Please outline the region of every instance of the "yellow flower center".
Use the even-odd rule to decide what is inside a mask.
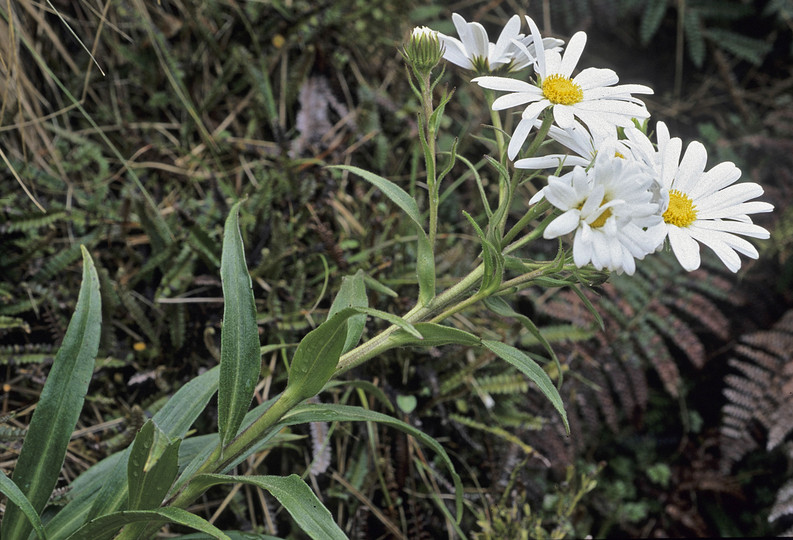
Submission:
[[[554,74],[545,78],[542,83],[542,90],[543,94],[551,103],[555,104],[570,105],[583,101],[583,91],[579,85],[575,83],[569,78],[558,74]]]
[[[615,151],[615,157],[622,159],[626,159],[624,155],[618,151]]]
[[[604,210],[596,219],[588,225],[592,228],[599,228],[605,225],[608,218],[612,216],[612,211],[610,207]],[[580,210],[582,209],[586,201],[580,203],[577,208]],[[605,198],[601,203],[601,207],[609,201]]]
[[[601,213],[599,217],[589,224],[591,228],[599,228],[603,226],[606,222],[609,217],[611,217],[612,213],[611,208],[607,208],[606,210]]]
[[[697,212],[696,207],[691,199],[685,194],[678,190],[671,190],[669,193],[669,204],[667,210],[663,213],[663,218],[666,223],[680,227],[688,227],[697,220]]]

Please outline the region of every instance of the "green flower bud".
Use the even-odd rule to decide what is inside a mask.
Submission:
[[[425,26],[414,28],[409,39],[402,52],[405,59],[418,73],[427,74],[438,64],[442,57],[443,53],[443,48],[439,40],[437,32]]]

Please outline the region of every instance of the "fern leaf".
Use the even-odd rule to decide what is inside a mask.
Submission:
[[[697,68],[701,68],[704,62],[706,50],[704,36],[702,32],[700,19],[698,11],[694,9],[689,9],[684,12],[683,21],[683,27],[684,29],[688,55],[692,62]]]
[[[667,8],[667,0],[650,0],[645,3],[645,8],[640,22],[639,33],[640,40],[642,45],[646,46],[656,33],[662,21]]]
[[[718,47],[756,66],[760,65],[771,50],[772,44],[765,41],[745,36],[726,29],[714,28],[705,31],[706,38],[710,40]]]

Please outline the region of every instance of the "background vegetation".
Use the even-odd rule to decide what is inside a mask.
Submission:
[[[373,294],[372,306],[406,312],[414,285],[412,234],[386,199],[368,185],[321,167],[341,163],[362,165],[420,194],[422,177],[415,125],[416,107],[397,48],[414,24],[454,34],[450,16],[454,10],[496,32],[514,12],[531,14],[546,33],[565,38],[580,28],[590,33],[585,63],[616,69],[623,81],[646,83],[656,89],[647,106],[685,140],[701,139],[709,149],[710,163],[736,161],[745,177],[762,184],[777,210],[761,223],[773,232],[759,259],[735,277],[714,264],[687,275],[662,257],[641,265],[633,279],[614,277],[589,293],[605,320],[601,332],[578,297],[564,289],[528,291],[518,305],[552,340],[566,372],[563,392],[573,432],[567,437],[553,412],[521,375],[494,363],[492,357],[460,348],[388,354],[353,373],[369,381],[397,406],[395,414],[443,442],[465,480],[467,509],[461,529],[472,538],[504,539],[547,536],[672,536],[763,535],[782,532],[793,524],[791,468],[793,299],[793,214],[788,203],[793,193],[793,2],[782,0],[573,0],[556,2],[372,0],[197,1],[21,0],[0,5],[0,359],[1,381],[0,467],[12,471],[31,411],[75,304],[80,278],[80,243],[88,246],[99,269],[105,311],[100,354],[79,428],[74,434],[53,505],[69,500],[68,483],[92,464],[129,443],[138,427],[183,383],[216,363],[222,307],[218,273],[222,224],[233,200],[247,196],[240,222],[255,290],[262,345],[295,342],[324,318],[342,277],[362,269],[389,287]],[[238,474],[303,474],[351,538],[441,538],[452,528],[433,500],[450,492],[432,472],[436,465],[412,439],[383,427],[316,424],[289,434],[289,444],[241,463]],[[204,516],[224,526],[295,538],[289,517],[253,486],[214,490],[201,503]],[[460,217],[480,195],[462,166],[443,192],[439,271],[450,280],[480,249]],[[459,136],[458,153],[477,160],[490,149],[477,135],[489,119],[478,89],[467,84],[467,74],[449,68],[448,85],[456,88],[440,144],[447,147]],[[263,376],[255,398],[260,403],[284,387],[284,359],[278,351],[263,355]],[[342,386],[327,398],[387,410],[372,390]],[[532,337],[504,318],[497,337],[532,348]],[[477,327],[484,314],[474,310],[455,316],[460,328]],[[196,429],[211,429],[217,418],[201,418]]]

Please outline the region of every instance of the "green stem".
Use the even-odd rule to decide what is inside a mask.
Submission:
[[[484,265],[479,265],[459,282],[434,298],[426,305],[422,306],[418,305],[402,317],[409,323],[423,322],[431,319],[436,315],[455,303],[481,280],[484,272]],[[336,370],[336,375],[339,375],[382,353],[393,347],[390,337],[399,327],[392,325],[373,338],[345,354],[340,358]]]
[[[433,107],[432,87],[429,72],[419,82],[422,94],[422,125],[420,129],[424,130],[423,144],[424,150],[429,202],[429,237],[430,243],[434,248],[437,232],[437,227],[439,196],[439,187],[437,183],[437,161],[435,140],[436,136],[436,130],[432,121]]]
[[[554,119],[551,111],[546,111],[544,115],[542,123],[530,145],[522,157],[533,157],[542,144],[545,140],[547,136]]]
[[[532,221],[538,216],[543,213],[550,207],[550,203],[546,200],[543,199],[532,207],[510,230],[504,237],[502,241],[502,245],[507,245],[516,236]]]
[[[530,242],[541,236],[549,223],[558,216],[554,213],[551,213],[543,219],[543,221],[534,229],[528,234],[504,248],[503,253],[508,254],[518,249],[529,242]]]

